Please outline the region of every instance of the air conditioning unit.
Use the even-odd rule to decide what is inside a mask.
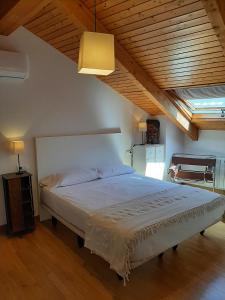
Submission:
[[[26,54],[15,52],[6,51],[0,50],[0,78],[12,78],[23,79],[27,79],[29,74],[28,69],[28,58]]]

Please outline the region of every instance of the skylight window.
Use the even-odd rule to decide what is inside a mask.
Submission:
[[[195,109],[211,109],[215,108],[217,109],[221,109],[225,108],[225,98],[212,98],[210,99],[194,99],[188,100],[189,103],[191,107],[193,107]]]
[[[176,89],[172,92],[176,94],[180,98],[182,105],[186,106],[189,112],[193,114],[204,114],[209,115],[214,118],[225,118],[225,84],[221,84],[223,85],[205,87],[181,88]]]

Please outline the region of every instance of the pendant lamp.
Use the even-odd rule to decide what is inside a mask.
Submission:
[[[114,35],[110,34],[96,32],[96,1],[94,1],[94,32],[85,31],[82,35],[80,42],[79,56],[78,63],[78,73],[86,74],[101,75],[108,75],[115,70],[115,66],[114,43]]]

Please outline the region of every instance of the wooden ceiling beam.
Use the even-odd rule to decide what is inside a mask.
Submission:
[[[198,139],[198,129],[171,101],[171,96],[165,91],[160,89],[147,72],[143,70],[125,49],[120,45],[115,38],[115,49],[117,64],[120,68],[126,72],[128,72],[127,76],[133,81],[135,81],[136,84],[159,109],[178,127],[190,137],[191,139],[196,140]],[[93,15],[87,8],[80,0],[54,0],[54,2],[57,6],[65,11],[67,15],[70,19],[75,24],[81,27],[85,30],[92,31],[93,29]],[[97,20],[97,31],[106,33],[108,32],[104,26]]]
[[[39,12],[42,8],[48,4],[51,0],[9,0],[10,4],[9,6],[8,0],[6,1],[0,1],[4,3],[3,4],[1,3],[0,25],[0,34],[3,35],[8,35],[18,28],[20,26],[26,23],[27,22]]]
[[[211,23],[214,30],[221,45],[223,49],[224,54],[225,56],[225,1],[223,0],[201,0],[203,4]]]

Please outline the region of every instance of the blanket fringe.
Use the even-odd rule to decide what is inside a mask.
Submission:
[[[131,271],[131,258],[132,254],[139,243],[145,240],[150,236],[156,233],[161,229],[169,225],[176,223],[181,223],[191,218],[195,218],[203,215],[206,213],[211,211],[220,206],[224,205],[225,201],[225,197],[220,197],[216,199],[211,203],[208,203],[181,213],[166,220],[157,223],[152,225],[150,225],[143,230],[138,231],[135,233],[133,238],[129,240],[129,242],[126,246],[126,254],[124,258],[123,270],[118,273],[124,278],[124,285],[126,285],[126,282],[129,281],[129,275]],[[225,223],[225,212],[222,217],[223,222]]]

